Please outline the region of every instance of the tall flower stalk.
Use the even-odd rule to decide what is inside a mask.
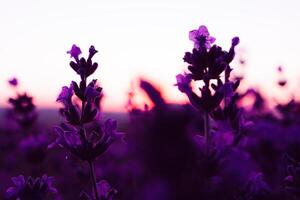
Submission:
[[[69,150],[74,155],[78,157],[82,160],[88,162],[89,166],[94,195],[94,199],[100,200],[97,188],[97,184],[94,163],[98,156],[104,153],[115,140],[122,136],[122,134],[116,131],[117,125],[116,121],[110,119],[106,120],[99,130],[90,130],[85,127],[88,124],[92,122],[97,122],[98,109],[96,104],[101,94],[102,88],[98,86],[96,78],[88,83],[88,77],[96,71],[98,64],[92,61],[93,56],[98,52],[92,45],[89,49],[89,54],[87,59],[83,58],[84,57],[78,58],[81,53],[81,49],[74,44],[69,52],[68,52],[75,61],[71,61],[70,64],[71,68],[80,76],[80,80],[79,84],[73,80],[68,88],[68,86],[63,86],[61,92],[56,100],[64,105],[62,112],[66,122],[55,128],[58,135],[58,137],[54,143],[49,146],[50,147],[56,144]],[[73,97],[81,101],[81,106],[75,103],[74,102]]]
[[[211,129],[210,118],[211,114],[221,103],[224,99],[224,103],[226,107],[228,101],[227,99],[233,96],[233,92],[238,86],[240,82],[231,82],[229,79],[231,70],[230,64],[234,57],[235,52],[234,51],[235,46],[239,43],[239,38],[236,37],[232,39],[232,44],[229,52],[225,51],[220,47],[216,45],[211,46],[215,41],[214,37],[210,36],[208,30],[205,26],[201,26],[196,30],[190,31],[188,38],[194,42],[194,47],[192,52],[186,52],[183,60],[189,64],[188,69],[190,73],[180,74],[176,75],[178,89],[187,95],[192,105],[198,109],[203,115],[204,126],[205,150],[206,154],[209,154],[211,144]],[[195,81],[202,81],[203,86],[199,88],[201,94],[200,96],[193,91],[191,85],[192,80]],[[224,73],[223,81],[221,77]]]

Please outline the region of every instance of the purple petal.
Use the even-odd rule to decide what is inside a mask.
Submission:
[[[14,183],[16,187],[20,187],[25,185],[25,179],[23,175],[19,175],[18,177],[14,177],[11,179],[13,183]]]
[[[195,42],[197,37],[197,30],[193,30],[189,32],[189,38],[190,40]]]
[[[78,56],[82,53],[80,48],[74,44],[73,43],[71,50],[67,51],[68,55],[69,53],[72,59],[73,56],[73,58],[78,59]]]
[[[71,99],[74,92],[73,89],[73,85],[71,82],[70,87],[64,86],[63,86],[59,95],[56,100],[58,102],[60,102],[66,105],[71,102]]]
[[[190,85],[191,81],[191,77],[187,74],[179,74],[176,76],[177,84],[175,84],[181,92],[185,93],[191,90]]]
[[[6,195],[9,199],[10,198],[16,194],[16,188],[14,187],[9,187],[6,191]]]
[[[87,100],[87,101],[92,102],[94,102],[96,98],[100,96],[100,92],[94,87],[88,86],[85,91],[85,96]]]
[[[209,36],[209,32],[206,26],[202,25],[201,25],[198,30],[197,32],[198,36],[204,36],[208,37]]]
[[[234,46],[238,45],[240,41],[239,38],[240,37],[234,37],[232,40],[232,46]]]

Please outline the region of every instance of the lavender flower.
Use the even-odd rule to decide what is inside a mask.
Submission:
[[[95,160],[99,156],[105,152],[114,141],[123,137],[123,133],[117,132],[116,127],[117,129],[117,124],[115,120],[107,119],[102,128],[101,134],[95,131],[93,131],[85,141],[85,134],[86,134],[84,129],[78,129],[70,125],[64,124],[60,127],[55,127],[55,130],[58,136],[55,142],[49,145],[48,147],[51,148],[57,145],[66,149],[70,151],[74,155],[85,161]]]
[[[216,109],[221,103],[224,98],[225,106],[228,98],[229,100],[233,95],[233,93],[239,85],[239,81],[233,82],[229,80],[231,69],[229,64],[233,60],[235,53],[235,47],[239,42],[239,38],[235,36],[232,40],[232,45],[229,51],[225,51],[220,47],[216,45],[210,46],[215,40],[215,38],[210,36],[206,26],[200,26],[198,30],[194,30],[189,33],[189,37],[194,43],[194,48],[192,52],[186,52],[183,60],[189,64],[188,69],[191,72],[185,76],[180,74],[176,76],[178,89],[187,95],[192,105],[204,113],[204,133],[206,141],[206,151],[209,152],[210,140],[210,113]],[[204,86],[199,88],[201,95],[200,97],[192,91],[190,84],[191,80],[198,81],[203,80]],[[209,82],[213,80],[217,80],[217,85]],[[221,74],[224,73],[224,84],[221,78]],[[214,90],[212,92],[210,88]]]
[[[32,101],[32,97],[30,97],[25,93],[21,95],[16,96],[18,97],[16,98],[11,98],[9,99],[9,103],[13,105],[15,111],[19,113],[25,114],[31,112],[35,109],[35,107]]]
[[[115,195],[117,194],[117,190],[112,187],[106,180],[101,180],[101,181],[97,183],[97,187],[99,194],[101,200],[112,200]]]
[[[73,90],[73,85],[71,82],[70,87],[64,86],[63,86],[61,91],[59,95],[56,100],[57,102],[61,102],[62,103],[66,106],[67,106],[72,104],[71,99],[73,95],[74,91]]]
[[[72,58],[73,57],[74,57],[76,62],[72,61],[71,60],[70,65],[75,72],[80,75],[82,79],[87,77],[94,73],[98,66],[98,64],[97,63],[93,63],[92,60],[93,56],[98,52],[94,47],[95,46],[91,46],[89,50],[89,55],[87,60],[84,58],[83,57],[79,59],[79,57],[78,57],[81,53],[81,52],[80,48],[75,45],[73,45],[71,50],[67,53],[70,53]]]
[[[34,179],[34,178],[30,177],[26,178],[22,175],[15,177],[11,179],[14,184],[15,185],[9,188],[8,188],[6,192],[6,196],[10,199],[31,200],[41,200],[45,199],[48,195],[52,193],[55,194],[57,193],[57,189],[53,187],[53,177],[48,177],[47,175],[43,175],[40,179],[40,177]]]
[[[229,65],[232,60],[233,60],[234,54],[234,49],[237,44],[236,42],[233,42],[231,48],[229,52],[223,51],[221,47],[215,45],[208,49],[206,48],[200,48],[198,49],[194,48],[192,52],[186,52],[184,57],[183,60],[189,64],[188,69],[191,73],[193,79],[196,80],[202,80],[207,83],[209,83],[209,80],[214,79],[218,79],[220,78],[220,74],[226,70],[230,69]]]
[[[102,88],[96,86],[96,80],[93,81],[95,82],[92,82],[87,86],[84,96],[86,100],[90,103],[95,103],[96,99],[100,97],[102,89]]]
[[[178,74],[176,77],[177,83],[174,85],[179,87],[178,88],[181,92],[185,93],[189,93],[191,90],[191,85],[190,87],[191,80],[192,80],[190,75],[186,74]]]
[[[14,87],[18,86],[18,81],[15,77],[13,78],[8,81],[10,85]]]
[[[25,93],[23,94],[18,94],[16,98],[9,98],[8,102],[13,106],[14,118],[16,121],[22,128],[27,129],[31,128],[31,127],[34,123],[37,117],[37,113],[35,111],[35,104],[34,106],[32,99],[34,99]]]
[[[118,191],[111,186],[106,180],[102,180],[97,183],[97,190],[99,195],[99,199],[102,200],[113,200],[113,198],[117,193]],[[83,191],[82,191],[80,195],[79,200],[91,200],[93,199],[90,195]]]
[[[300,188],[299,190],[300,182],[300,162],[299,162],[287,155],[286,154],[285,158],[287,162],[288,163],[286,168],[287,174],[287,175],[284,180],[285,184],[285,190],[295,198],[300,198]]]
[[[93,56],[98,52],[92,45],[89,49],[89,55],[87,59],[83,58],[78,59],[81,52],[80,48],[75,45],[73,45],[70,51],[67,52],[76,60],[70,62],[70,66],[76,73],[80,75],[81,81],[78,83],[74,81],[70,84],[70,87],[64,86],[56,101],[63,103],[62,113],[67,123],[62,123],[60,127],[55,127],[55,130],[58,136],[55,142],[49,145],[50,148],[56,145],[63,147],[71,153],[84,161],[87,161],[89,164],[94,191],[94,196],[96,200],[99,200],[99,196],[96,184],[96,177],[94,167],[94,161],[107,150],[114,141],[122,137],[122,133],[117,132],[117,122],[113,120],[109,119],[102,125],[100,129],[91,130],[85,128],[85,125],[92,122],[96,122],[96,116],[98,112],[98,105],[96,105],[97,101],[101,96],[102,88],[98,86],[96,78],[87,84],[87,78],[94,73],[98,66],[98,64],[92,61]],[[76,104],[71,100],[74,95],[81,101],[81,106]],[[85,199],[85,195],[81,195],[81,199]]]
[[[248,181],[247,183],[241,191],[240,193],[235,199],[239,200],[243,200],[262,199],[271,199],[269,198],[272,191],[270,187],[263,179],[263,174],[261,173],[253,172],[250,176]]]
[[[72,49],[66,52],[71,55],[70,56],[72,59],[72,57],[76,59],[77,60],[78,60],[78,56],[82,53],[80,48],[74,44],[73,44],[71,48]]]
[[[202,25],[202,26],[199,27],[198,30],[193,30],[189,32],[189,39],[193,41],[194,43],[194,48],[198,49],[199,48],[201,47],[210,48],[211,44],[215,42],[215,38],[211,36],[210,35],[208,31],[207,27]]]

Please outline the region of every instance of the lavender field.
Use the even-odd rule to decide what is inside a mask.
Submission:
[[[181,95],[185,96],[187,103],[169,103],[164,97],[158,87],[161,83],[142,79],[139,82],[139,90],[143,91],[150,104],[138,105],[133,101],[137,92],[133,89],[127,96],[126,112],[104,112],[102,103],[106,89],[99,83],[103,77],[94,75],[96,71],[101,71],[105,66],[94,61],[102,47],[91,45],[88,49],[82,48],[75,44],[66,51],[65,57],[70,57],[70,61],[57,74],[72,71],[74,79],[70,82],[66,81],[57,91],[56,102],[60,109],[40,108],[35,105],[35,97],[31,95],[31,91],[20,89],[22,77],[7,77],[10,90],[14,95],[7,99],[8,105],[0,109],[0,199],[15,200],[77,200],[238,200],[300,200],[300,102],[293,98],[287,103],[278,103],[271,107],[261,92],[251,87],[240,89],[247,74],[237,76],[234,72],[244,65],[246,61],[237,59],[237,49],[242,39],[237,36],[228,39],[231,47],[225,48],[220,47],[215,38],[203,24],[186,34],[194,47],[182,53],[184,69],[175,76],[173,88]],[[284,91],[289,83],[284,76],[284,67],[277,68],[278,80],[274,85]]]

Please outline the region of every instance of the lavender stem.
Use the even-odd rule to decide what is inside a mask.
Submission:
[[[92,180],[93,188],[94,192],[95,200],[100,200],[97,188],[96,179],[94,165],[93,161],[88,161],[90,169],[91,178]]]

